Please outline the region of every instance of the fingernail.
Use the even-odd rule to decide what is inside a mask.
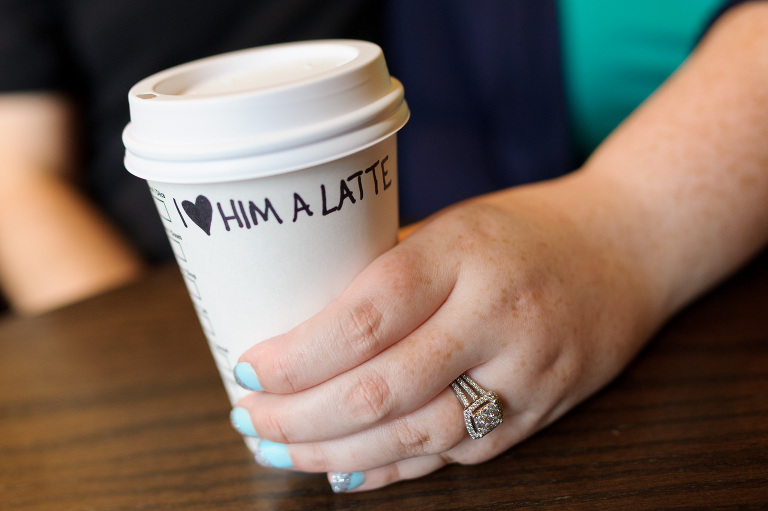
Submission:
[[[249,363],[241,362],[234,367],[234,375],[238,384],[244,388],[255,391],[264,391],[260,384],[253,368]]]
[[[333,493],[343,493],[358,487],[364,482],[364,475],[362,472],[346,473],[337,472],[331,474],[329,479]]]
[[[286,445],[265,440],[261,440],[258,445],[254,453],[255,459],[260,465],[265,466],[279,468],[292,468],[293,464]]]
[[[254,427],[249,413],[246,409],[239,407],[232,408],[230,415],[230,420],[233,426],[240,434],[252,437],[258,437]]]

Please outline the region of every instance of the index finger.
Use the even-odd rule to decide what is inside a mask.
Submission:
[[[262,342],[245,352],[235,368],[236,373],[246,371],[250,378],[237,378],[241,381],[258,382],[259,389],[249,385],[252,390],[263,390],[274,393],[291,393],[309,388],[359,365],[408,335],[431,316],[447,298],[455,282],[454,273],[448,265],[437,264],[416,245],[406,243],[397,246],[377,259],[357,276],[340,297],[319,313],[287,333]]]

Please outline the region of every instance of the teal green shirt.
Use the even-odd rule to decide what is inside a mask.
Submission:
[[[638,105],[651,93],[683,62],[698,40],[711,18],[723,4],[723,0],[558,0],[566,97],[574,143],[580,154],[587,155]]]

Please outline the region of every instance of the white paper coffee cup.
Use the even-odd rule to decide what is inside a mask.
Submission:
[[[398,225],[396,132],[406,123],[409,113],[400,82],[390,77],[380,47],[363,41],[332,40],[284,44],[246,50],[204,59],[163,71],[139,82],[129,92],[131,122],[123,133],[126,169],[147,181],[232,403],[247,393],[235,383],[231,370],[242,352],[260,341],[286,331],[320,311],[335,298],[367,264],[396,243]]]

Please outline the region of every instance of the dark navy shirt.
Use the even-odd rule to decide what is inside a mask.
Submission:
[[[414,221],[457,201],[503,188],[559,176],[576,168],[588,154],[575,144],[566,101],[557,0],[516,0],[468,2],[461,0],[389,0],[387,56],[391,70],[404,84],[413,116],[399,137],[401,198],[401,216],[404,223]],[[742,1],[723,1],[723,6],[713,19]],[[701,36],[707,27],[701,26]]]
[[[580,162],[571,145],[563,85],[556,0],[390,0],[385,3],[372,0],[228,0],[224,2],[181,0],[4,0],[0,7],[0,91],[59,90],[70,94],[82,106],[86,184],[89,195],[141,250],[149,260],[171,259],[171,252],[145,183],[129,174],[123,167],[122,129],[128,121],[127,91],[136,81],[169,66],[226,51],[291,40],[344,37],[372,40],[383,45],[391,73],[402,80],[413,117],[399,136],[401,216],[403,223],[414,221],[458,200],[509,186],[551,178],[572,170]],[[741,2],[732,0],[724,9]]]

